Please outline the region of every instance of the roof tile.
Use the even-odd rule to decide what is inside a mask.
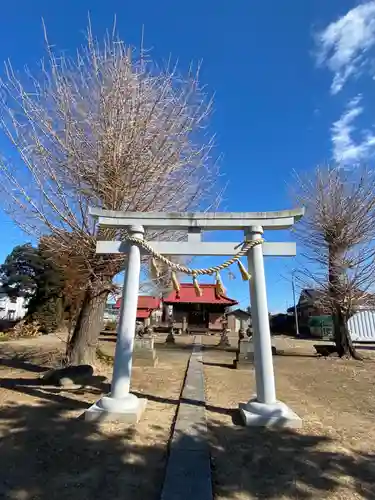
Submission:
[[[152,296],[146,296],[140,295],[138,298],[138,303],[137,308],[140,309],[152,310],[157,309],[160,307],[160,302],[161,302],[160,298]],[[121,298],[120,298],[116,301],[115,308],[119,309],[121,306]]]
[[[238,302],[225,296],[217,296],[216,292],[216,288],[214,284],[203,284],[199,285],[202,292],[202,297],[197,296],[193,284],[187,284],[185,283],[180,285],[180,292],[173,291],[164,299],[164,303],[168,304],[179,303],[199,303],[229,305],[227,306],[238,304]]]

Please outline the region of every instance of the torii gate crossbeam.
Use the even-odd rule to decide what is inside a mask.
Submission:
[[[262,238],[263,229],[288,229],[303,216],[305,210],[299,209],[277,212],[230,213],[147,213],[117,212],[91,208],[90,214],[97,219],[100,226],[126,229],[130,235],[142,240],[146,229],[187,230],[187,241],[177,242],[149,241],[154,250],[164,255],[234,255],[238,250],[238,243],[214,242],[202,242],[201,237],[202,231],[213,230],[242,230],[246,239],[256,240]],[[247,255],[249,269],[252,276],[250,283],[251,310],[254,333],[254,357],[257,395],[245,404],[239,406],[245,425],[278,426],[300,427],[301,419],[283,403],[279,402],[276,397],[264,267],[263,256],[293,256],[297,253],[295,243],[266,243],[251,248]],[[140,245],[134,242],[97,241],[97,253],[127,253],[128,257],[118,329],[111,393],[104,397],[86,412],[87,418],[119,417],[140,412],[140,402],[136,396],[130,393],[130,384],[140,273],[141,251]]]

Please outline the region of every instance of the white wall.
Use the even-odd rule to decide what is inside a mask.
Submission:
[[[20,319],[24,317],[27,311],[27,302],[24,297],[19,297],[12,299],[8,297],[8,296],[4,294],[0,294],[0,319],[15,320]]]
[[[375,342],[375,311],[369,310],[363,310],[358,312],[351,317],[348,322],[348,327],[351,337],[352,341],[363,342]]]

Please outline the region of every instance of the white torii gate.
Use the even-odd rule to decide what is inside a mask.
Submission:
[[[129,235],[142,240],[146,229],[187,230],[187,241],[178,242],[160,241],[149,241],[154,250],[163,255],[220,256],[232,256],[238,252],[238,243],[216,242],[204,242],[200,239],[203,230],[243,230],[246,240],[260,240],[264,230],[288,229],[303,216],[305,210],[299,209],[275,212],[233,213],[133,213],[91,209],[89,214],[98,219],[99,225],[108,227],[126,229]],[[247,403],[239,406],[245,425],[256,425],[301,426],[301,419],[283,403],[276,399],[274,375],[263,256],[296,256],[296,243],[265,243],[251,247],[247,254],[249,271],[252,276],[250,283],[251,312],[253,324],[254,358],[256,382],[256,396]],[[127,253],[128,257],[117,336],[111,393],[103,397],[86,412],[86,418],[91,419],[101,418],[130,419],[136,420],[143,409],[145,403],[130,392],[130,385],[141,263],[141,248],[136,242],[106,241],[98,241],[96,252],[103,254]]]

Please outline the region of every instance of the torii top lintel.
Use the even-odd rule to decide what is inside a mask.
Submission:
[[[265,229],[285,229],[289,228],[304,215],[304,208],[300,208],[274,212],[198,212],[194,213],[190,212],[125,212],[90,208],[90,215],[98,219],[99,224],[105,226],[116,227],[142,226],[145,228],[157,228],[182,229],[199,228],[203,230],[240,230],[248,228],[252,226],[261,226]]]

